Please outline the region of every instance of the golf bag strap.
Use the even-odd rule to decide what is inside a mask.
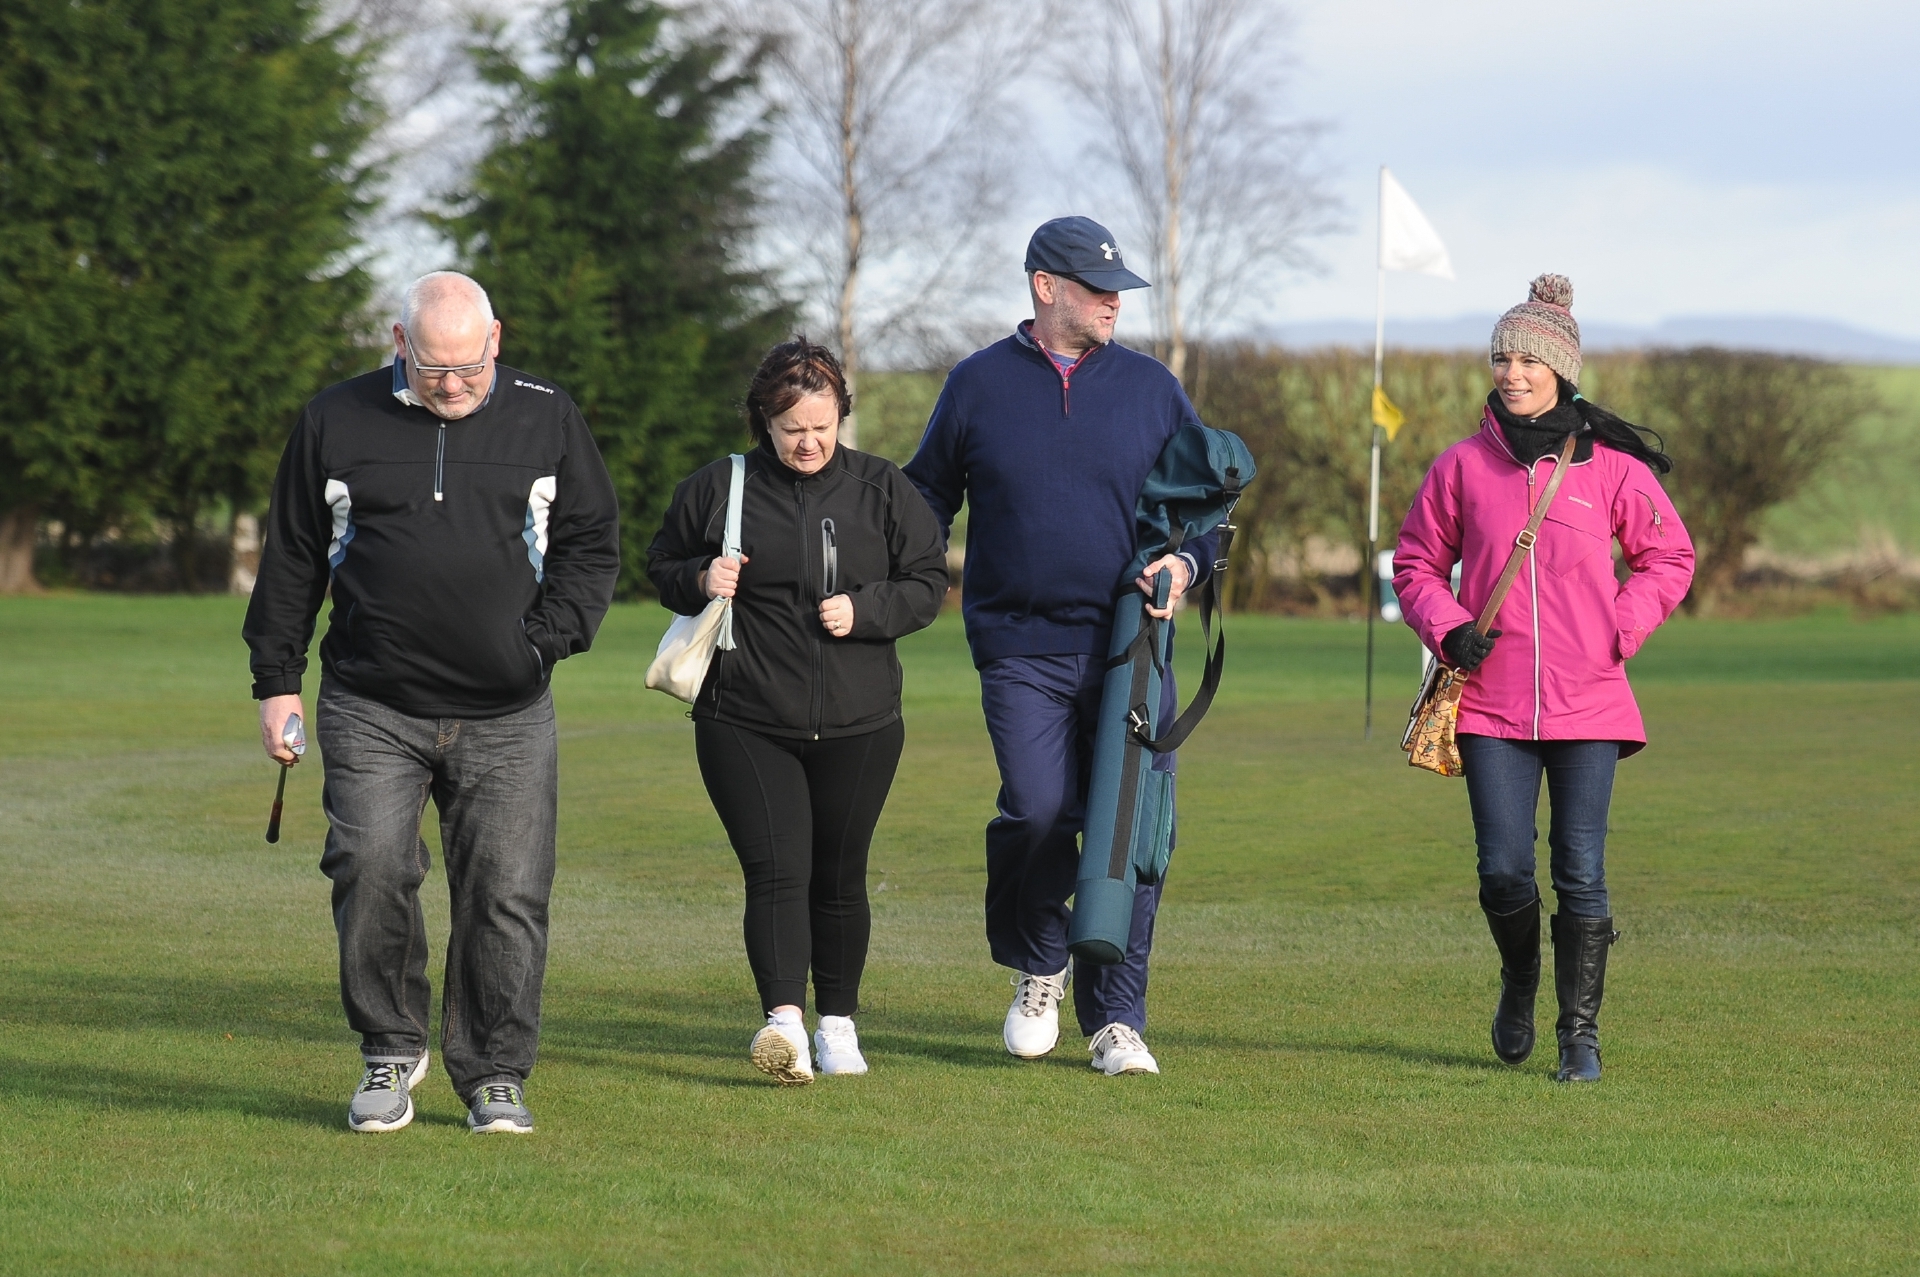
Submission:
[[[1570,432],[1558,456],[1556,468],[1526,526],[1519,535],[1493,591],[1474,626],[1476,632],[1485,637],[1492,629],[1500,609],[1516,581],[1524,561],[1535,545],[1538,533],[1550,507],[1568,471],[1576,445],[1576,435]]]
[[[1201,617],[1204,645],[1209,649],[1200,684],[1193,699],[1162,737],[1151,740],[1136,723],[1131,732],[1138,743],[1156,753],[1173,753],[1184,743],[1210,708],[1219,687],[1224,667],[1225,650],[1223,585],[1236,526],[1232,521],[1232,513],[1240,492],[1239,472],[1229,469],[1224,490],[1227,500],[1227,517],[1219,526],[1218,556],[1206,587],[1201,596]],[[1219,614],[1218,637],[1214,639],[1212,623],[1216,610]]]

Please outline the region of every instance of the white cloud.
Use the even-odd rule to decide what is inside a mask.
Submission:
[[[1388,162],[1446,236],[1462,278],[1457,285],[1397,277],[1388,286],[1396,313],[1431,316],[1498,309],[1517,299],[1531,275],[1548,268],[1574,276],[1581,314],[1617,322],[1644,322],[1679,314],[1798,314],[1829,317],[1904,335],[1920,335],[1920,299],[1909,285],[1920,271],[1920,82],[1909,62],[1920,41],[1920,6],[1877,0],[1831,0],[1827,3],[1614,0],[1516,8],[1490,0],[1303,0],[1296,4],[1297,109],[1337,125],[1329,147],[1355,215],[1353,230],[1324,244],[1331,274],[1290,289],[1277,301],[1276,320],[1370,314],[1375,167]]]
[[[1654,168],[1547,169],[1528,188],[1512,192],[1431,172],[1405,181],[1448,243],[1459,276],[1455,283],[1397,274],[1389,276],[1389,315],[1432,317],[1501,310],[1523,298],[1527,281],[1545,269],[1569,275],[1576,285],[1576,314],[1615,322],[1647,324],[1672,315],[1793,314],[1832,318],[1887,332],[1920,335],[1920,300],[1911,283],[1920,276],[1920,192],[1861,187],[1709,182]],[[1349,194],[1366,211],[1358,232],[1327,245],[1330,274],[1289,289],[1280,299],[1276,320],[1367,314],[1373,307],[1375,227],[1370,174]]]

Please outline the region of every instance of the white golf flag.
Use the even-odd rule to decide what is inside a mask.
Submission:
[[[1424,273],[1451,280],[1454,274],[1445,246],[1429,221],[1387,168],[1383,165],[1380,175],[1380,266],[1384,269]]]

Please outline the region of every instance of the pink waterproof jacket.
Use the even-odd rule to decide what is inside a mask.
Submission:
[[[1618,740],[1624,756],[1645,746],[1644,726],[1623,666],[1685,597],[1694,570],[1694,546],[1669,500],[1645,462],[1598,443],[1589,460],[1573,463],[1494,626],[1504,635],[1467,683],[1459,708],[1459,733],[1532,740]],[[1490,411],[1485,411],[1481,431],[1444,451],[1427,474],[1402,527],[1394,559],[1394,584],[1406,621],[1436,655],[1447,632],[1477,619],[1558,460],[1557,450],[1527,467],[1515,458]],[[1618,584],[1610,547],[1617,538],[1632,576]],[[1450,587],[1455,562],[1463,572],[1458,600]]]

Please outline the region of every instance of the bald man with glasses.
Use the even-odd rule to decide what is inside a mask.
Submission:
[[[328,835],[320,869],[332,882],[343,1007],[361,1041],[364,1075],[349,1104],[348,1126],[359,1133],[395,1132],[413,1120],[412,1088],[427,1074],[430,993],[420,892],[430,865],[419,827],[427,800],[436,803],[451,904],[440,1040],[443,1064],[478,1133],[532,1131],[524,1090],[537,1050],[556,832],[557,744],[548,679],[557,661],[587,650],[610,602],[619,567],[616,493],[579,410],[556,385],[498,364],[501,329],[483,289],[466,275],[436,271],[408,287],[390,367],[335,385],[309,403],[295,426],[276,475],[261,566],[244,625],[265,752],[284,765],[299,761],[281,739],[289,715],[299,712],[317,610],[332,592],[314,727],[324,762]]]

